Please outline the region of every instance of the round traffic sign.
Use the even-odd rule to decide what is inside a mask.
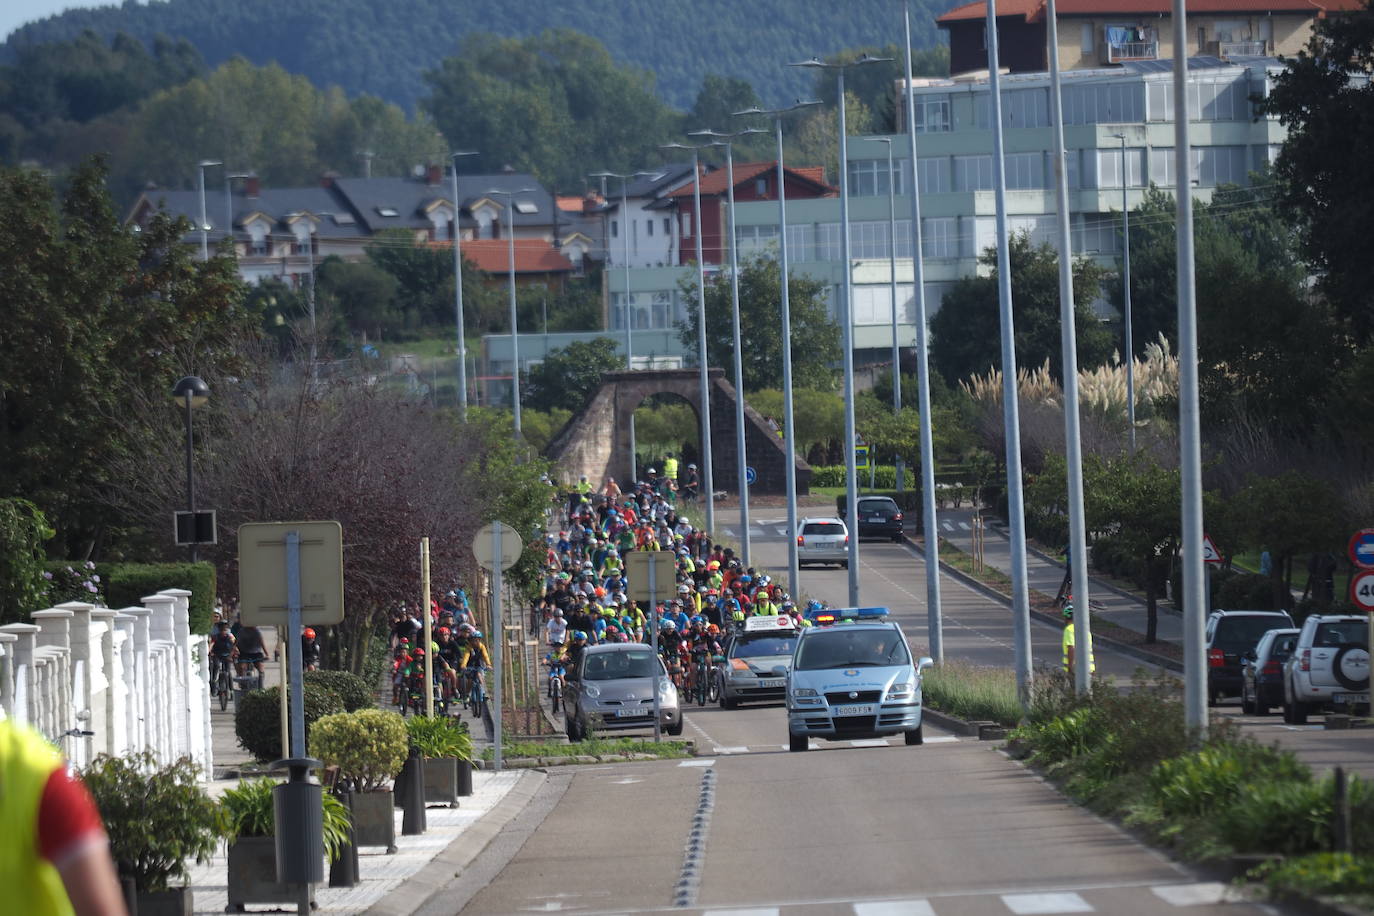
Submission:
[[[1350,583],[1350,601],[1365,611],[1374,612],[1374,570],[1364,570],[1352,576]]]
[[[1374,528],[1366,528],[1358,531],[1351,537],[1349,544],[1348,551],[1351,562],[1357,566],[1366,569],[1374,569]]]
[[[747,485],[754,485],[757,479],[757,474],[755,468],[751,466],[746,466],[745,473],[745,477]]]
[[[499,539],[500,569],[507,570],[517,562],[522,552],[522,543],[519,535],[514,528],[499,521],[494,521],[482,527],[473,539],[473,552],[481,567],[489,571],[494,571]]]

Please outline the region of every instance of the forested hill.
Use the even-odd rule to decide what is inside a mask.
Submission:
[[[148,43],[159,34],[190,40],[211,67],[238,54],[258,64],[273,61],[321,86],[338,85],[351,95],[367,92],[410,108],[427,92],[421,74],[457,52],[464,35],[480,31],[519,39],[556,27],[567,27],[597,37],[617,60],[653,72],[661,98],[678,109],[689,108],[707,73],[746,79],[767,104],[780,104],[808,90],[811,78],[782,65],[847,49],[901,43],[902,4],[894,0],[490,0],[172,0],[144,4],[127,0],[120,6],[73,10],[18,28],[0,48],[0,62],[13,63],[17,45],[73,39],[87,28],[108,39],[121,30]],[[954,0],[912,0],[913,46],[930,47],[942,40],[933,18],[955,4]]]

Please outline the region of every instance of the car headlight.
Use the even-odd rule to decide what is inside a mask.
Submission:
[[[594,684],[584,682],[583,689],[586,695],[592,698],[598,698],[600,693],[599,687]]]
[[[793,697],[818,697],[819,695],[817,691],[812,688],[795,688],[792,692]]]
[[[665,679],[660,682],[660,698],[666,700],[673,700],[676,696],[676,690],[673,684],[670,680]]]
[[[910,697],[914,692],[914,683],[906,682],[892,684],[887,691],[887,699],[891,700],[896,699],[905,699]]]

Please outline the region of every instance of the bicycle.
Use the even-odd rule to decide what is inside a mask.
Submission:
[[[468,705],[475,719],[481,721],[485,728],[488,740],[494,740],[495,729],[484,686],[481,667],[469,667],[465,673],[470,683],[470,689],[468,695]]]
[[[546,661],[549,666],[549,673],[547,691],[547,695],[551,702],[551,706],[555,715],[561,710],[564,687],[565,665],[549,657]]]
[[[210,678],[210,688],[213,694],[218,696],[221,711],[226,711],[233,688],[233,682],[231,672],[231,664],[228,657],[212,655],[210,662],[211,671]]]
[[[708,663],[708,656],[704,653],[697,653],[697,658],[694,666],[695,694],[698,705],[704,706],[708,704],[713,680],[710,675],[710,667]]]

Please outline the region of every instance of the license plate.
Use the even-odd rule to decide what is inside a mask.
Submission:
[[[783,688],[786,679],[776,678],[774,679],[760,679],[757,684],[758,687],[765,688]]]
[[[1332,701],[1337,704],[1367,704],[1370,700],[1370,696],[1368,692],[1362,693],[1351,693],[1335,694]]]
[[[874,707],[868,703],[863,705],[847,705],[834,707],[832,714],[836,717],[859,716],[874,715]]]
[[[870,519],[871,522],[884,522],[885,518],[880,515],[875,516],[871,516]]]
[[[634,717],[647,714],[638,708],[621,708],[616,711],[616,717]]]

